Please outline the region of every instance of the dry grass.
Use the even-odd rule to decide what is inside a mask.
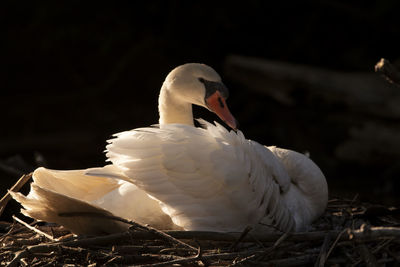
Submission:
[[[16,218],[13,223],[2,223],[0,260],[1,264],[11,266],[57,266],[63,264],[77,266],[121,265],[148,266],[191,266],[195,265],[216,266],[302,266],[306,265],[323,266],[370,266],[385,265],[394,266],[400,264],[400,218],[398,209],[376,206],[351,200],[331,199],[324,215],[312,225],[312,230],[306,233],[279,233],[258,235],[247,229],[241,234],[228,234],[205,232],[166,231],[161,233],[145,227],[133,226],[130,231],[112,235],[92,237],[76,237],[60,226],[34,223],[29,226]]]

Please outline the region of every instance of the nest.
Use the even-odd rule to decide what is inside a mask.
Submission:
[[[110,235],[90,237],[75,236],[63,227],[35,222],[30,225],[14,216],[14,223],[2,222],[2,227],[0,260],[2,265],[13,266],[56,266],[61,265],[84,266],[115,265],[154,266],[191,266],[195,265],[208,266],[297,266],[312,265],[316,266],[349,265],[360,266],[395,265],[400,263],[400,213],[398,209],[376,206],[352,200],[331,199],[324,215],[315,222],[309,232],[297,233],[282,233],[260,234],[252,233],[250,226],[241,233],[226,233],[183,231],[162,231],[132,222],[132,226],[129,231]]]

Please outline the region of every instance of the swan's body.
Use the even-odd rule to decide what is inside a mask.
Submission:
[[[120,231],[125,226],[104,218],[104,222],[88,217],[78,217],[78,225],[73,225],[73,217],[59,216],[68,213],[95,209],[101,213],[108,214],[106,210],[116,215],[165,229],[205,230],[214,231],[241,231],[250,224],[261,232],[277,228],[283,231],[303,230],[324,211],[327,203],[327,185],[323,173],[309,158],[297,152],[273,147],[267,147],[246,139],[240,131],[229,131],[220,125],[201,121],[203,128],[194,127],[191,107],[194,103],[216,112],[231,128],[236,128],[236,122],[226,106],[227,91],[216,72],[207,66],[199,64],[186,64],[175,69],[168,75],[161,90],[159,99],[160,125],[155,127],[142,128],[116,134],[107,147],[107,156],[112,164],[102,168],[62,172],[40,168],[34,172],[34,183],[30,194],[26,197],[20,194],[12,194],[25,208],[24,213],[37,219],[60,223],[77,233],[100,232],[109,229]],[[104,225],[95,229],[86,226],[94,223]],[[52,201],[69,205],[51,205]],[[71,206],[71,201],[78,203]]]

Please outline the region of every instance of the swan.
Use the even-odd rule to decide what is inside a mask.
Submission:
[[[272,146],[264,146],[254,141],[246,139],[241,131],[237,129],[237,123],[227,105],[228,90],[215,70],[205,64],[189,63],[177,67],[168,74],[162,86],[159,97],[159,124],[115,134],[106,147],[106,155],[111,164],[103,167],[65,171],[38,168],[34,171],[31,190],[27,196],[11,192],[13,198],[23,205],[22,213],[36,219],[60,224],[79,234],[93,234],[123,231],[128,226],[120,222],[100,217],[73,216],[74,212],[100,213],[106,215],[114,215],[148,224],[160,229],[174,229],[231,232],[240,232],[248,226],[253,227],[254,231],[306,231],[311,223],[325,211],[328,198],[327,182],[321,170],[309,157],[297,152]],[[228,130],[217,122],[212,123],[199,119],[200,127],[194,127],[192,104],[204,107],[217,115],[232,129]]]

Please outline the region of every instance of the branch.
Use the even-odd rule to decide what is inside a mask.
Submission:
[[[45,237],[52,241],[59,241],[59,240],[44,232],[34,227],[23,221],[17,217],[13,215],[12,218],[16,221],[23,225],[29,229],[35,232],[40,235]]]
[[[11,196],[9,192],[11,191],[14,192],[18,192],[27,181],[32,178],[32,173],[25,175],[23,175],[16,183],[3,197],[0,201],[0,216],[1,216],[7,204],[12,197]]]
[[[116,216],[106,216],[108,215],[92,212],[70,212],[66,213],[60,213],[59,216],[66,217],[80,216],[95,217],[107,218],[125,223],[136,227],[143,230],[146,230],[146,233],[149,233],[154,236],[155,235],[169,242],[174,244],[174,243],[190,249],[193,251],[197,252],[198,249],[179,240],[169,235],[162,231],[156,229],[148,225],[144,225],[140,223],[129,220]]]
[[[382,74],[389,82],[397,85],[400,86],[400,71],[392,64],[387,60],[387,59],[383,58],[375,65],[375,72]]]
[[[341,231],[337,230],[325,231],[307,232],[291,233],[285,236],[285,241],[303,242],[306,241],[324,241],[326,234],[338,240],[335,242],[342,241],[354,240],[359,241],[365,241],[386,238],[390,237],[395,238],[400,238],[400,227],[373,227],[369,228],[364,226],[357,230],[345,229]],[[199,231],[180,231],[170,230],[164,233],[176,239],[193,240],[193,239],[200,240],[204,240],[228,242],[236,242],[242,233],[228,233]],[[128,235],[130,239],[149,240],[154,239],[154,234],[148,232],[140,231],[131,232],[129,235],[129,231],[124,233],[114,234],[116,238],[121,238]],[[257,239],[261,242],[275,242],[282,237],[282,233],[261,233],[257,235]],[[252,243],[256,241],[251,236],[247,235],[240,242],[248,242]],[[105,238],[109,236],[99,237],[97,238]]]

